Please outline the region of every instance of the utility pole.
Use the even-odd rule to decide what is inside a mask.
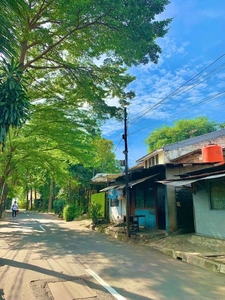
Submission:
[[[125,145],[125,149],[123,153],[125,154],[125,185],[126,203],[126,234],[127,238],[130,238],[130,203],[129,192],[129,188],[128,169],[128,155],[127,136],[127,114],[126,107],[124,107],[124,132],[123,137]]]

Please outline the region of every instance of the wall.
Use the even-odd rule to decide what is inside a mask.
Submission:
[[[215,210],[211,210],[210,207],[209,199],[208,194],[205,189],[201,189],[196,192],[196,194],[193,194],[194,207],[195,217],[195,229],[197,234],[202,235],[208,236],[216,238],[225,238],[225,211]]]
[[[178,230],[177,221],[177,207],[175,193],[175,187],[171,186],[168,185],[166,189],[166,229],[167,233],[172,233]],[[169,179],[178,178],[177,175],[183,174],[189,172],[201,169],[203,169],[206,167],[203,165],[197,165],[195,166],[175,167],[169,168],[168,166],[166,169],[166,179]]]
[[[158,159],[159,163],[158,161],[159,164],[164,164],[164,152],[162,151],[158,153]]]
[[[111,223],[118,223],[122,221],[123,221],[123,216],[127,215],[126,214],[126,199],[124,197],[120,197],[119,204],[119,206],[110,207],[110,198],[108,202],[109,208],[109,219]]]
[[[225,146],[225,130],[223,129],[213,133],[207,134],[197,137],[171,144],[164,147],[165,159],[165,163],[168,163],[180,157],[196,150],[201,149],[211,143],[217,144],[221,146],[223,149]],[[201,156],[199,156],[199,159],[201,159]]]
[[[103,192],[99,193],[93,194],[91,196],[91,203],[93,204],[97,203],[101,204],[101,209],[100,211],[103,218],[105,218],[105,193]]]
[[[143,209],[135,209],[135,215],[145,215],[145,217],[143,217],[139,218],[139,226],[149,229],[154,229],[156,228],[156,224],[155,211],[154,209],[147,209],[149,210]]]

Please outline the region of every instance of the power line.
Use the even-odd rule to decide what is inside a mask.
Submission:
[[[212,97],[207,98],[189,107],[184,109],[177,112],[176,111],[176,115],[188,110],[194,107],[200,105],[198,104],[206,103],[213,100],[215,98],[222,96],[225,92],[225,90],[217,94],[212,96]],[[147,126],[141,129],[130,133],[131,136],[133,134],[139,132],[143,129],[148,127]]]
[[[201,74],[210,67],[218,61],[223,57],[225,56],[225,53],[211,63],[206,67],[191,78],[183,84],[178,88],[176,89],[161,100],[151,107],[143,112],[140,116],[133,120],[130,124],[131,125],[137,121],[142,117],[147,114],[147,113],[160,105],[166,100],[177,93],[180,90],[195,78]]]

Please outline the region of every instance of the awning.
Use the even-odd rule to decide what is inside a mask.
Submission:
[[[114,189],[118,187],[118,185],[114,185],[116,186],[109,186],[100,190],[100,192],[104,192],[109,190]]]
[[[218,175],[214,175],[198,178],[188,179],[174,180],[168,181],[170,180],[158,181],[158,182],[163,184],[165,185],[176,186],[174,187],[179,186],[190,185],[191,183],[203,180],[207,180],[214,179],[222,177],[225,177],[225,174],[216,174]]]
[[[157,176],[158,175],[160,174],[159,173],[146,177],[140,179],[135,181],[129,182],[128,186],[131,187],[135,185],[137,185],[145,181],[151,179],[149,178],[153,178]]]
[[[159,173],[146,177],[142,178],[128,183],[128,186],[131,187],[135,185],[137,185],[145,181],[155,177],[160,174]],[[126,186],[124,183],[123,185],[119,185],[109,186],[100,190],[100,192],[104,192],[112,189],[122,189],[126,187]]]

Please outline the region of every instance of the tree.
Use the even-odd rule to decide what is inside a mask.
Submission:
[[[119,173],[121,170],[121,168],[116,160],[115,154],[113,152],[113,142],[105,139],[100,136],[98,136],[94,139],[93,140],[92,145],[95,152],[95,154],[92,160],[91,165],[93,168],[93,177],[96,173],[100,172],[107,173]]]
[[[164,10],[169,1],[165,0],[152,1],[140,0],[125,1],[93,0],[72,2],[65,0],[48,1],[44,0],[31,0],[23,1],[3,0],[3,15],[0,19],[0,23],[8,18],[9,32],[0,31],[0,38],[5,39],[10,37],[10,33],[13,33],[13,44],[8,43],[9,53],[15,53],[15,61],[23,71],[27,71],[30,79],[29,85],[32,91],[36,90],[36,98],[31,97],[31,101],[41,99],[46,103],[50,101],[59,102],[63,105],[72,109],[75,101],[75,107],[79,106],[89,108],[88,112],[90,116],[94,114],[99,119],[111,116],[121,117],[121,109],[109,105],[105,100],[116,97],[120,99],[124,98],[124,89],[134,78],[126,74],[127,67],[133,64],[146,63],[150,61],[156,63],[161,49],[155,42],[156,38],[165,36],[167,27],[171,20],[156,21],[155,16]],[[103,64],[99,61],[102,57],[106,58]],[[1,53],[7,53],[3,48]],[[11,112],[7,110],[7,116]]]
[[[2,56],[9,57],[16,54],[15,50],[18,45],[17,44],[18,40],[16,38],[16,28],[14,27],[14,23],[13,16],[18,15],[23,16],[27,8],[27,6],[24,0],[1,0],[0,13],[0,52]]]
[[[23,128],[11,129],[9,133],[9,137],[4,151],[0,157],[1,183],[11,187],[11,185],[23,187],[24,190],[40,190],[43,186],[43,199],[46,203],[53,200],[50,196],[52,193],[51,181],[58,187],[67,191],[68,198],[73,200],[74,196],[81,202],[81,193],[86,200],[87,198],[89,186],[89,181],[93,175],[93,168],[102,171],[103,165],[105,170],[111,172],[116,170],[117,166],[115,156],[112,152],[113,147],[112,142],[101,138],[100,136],[89,133],[87,129],[93,122],[84,119],[83,124],[77,123],[72,117],[68,119],[64,112],[55,107],[47,107],[43,105],[34,110],[29,121]],[[73,197],[69,196],[73,193]],[[51,204],[48,208],[51,209]]]
[[[165,125],[157,129],[150,133],[145,142],[148,146],[148,151],[151,152],[166,145],[187,139],[214,131],[218,129],[218,124],[213,121],[209,121],[207,117],[197,117],[199,118],[186,120],[182,119],[174,123],[174,126],[167,126]]]
[[[25,175],[25,170],[32,170],[32,165],[38,168],[42,163],[51,174],[50,179],[54,178],[60,168],[59,160],[63,171],[69,162],[85,164],[86,157],[92,154],[92,149],[88,150],[92,137],[99,133],[99,128],[103,120],[113,116],[121,118],[123,111],[120,107],[111,106],[110,100],[115,98],[123,100],[131,94],[125,92],[126,87],[134,78],[127,73],[127,68],[132,65],[144,64],[150,61],[156,64],[161,50],[156,43],[156,39],[166,34],[170,19],[158,21],[154,18],[162,12],[170,1],[166,0],[149,1],[143,0],[96,0],[79,1],[57,0],[19,0],[26,7],[23,11],[7,7],[0,21],[7,17],[10,23],[10,31],[6,34],[0,31],[0,38],[9,37],[13,32],[13,40],[12,44],[7,43],[9,56],[13,54],[15,58],[15,65],[20,67],[23,76],[27,78],[26,86],[30,103],[30,121],[25,124],[21,130],[13,129],[22,137],[9,141],[10,148],[9,157],[4,156],[7,162],[4,166],[4,171],[0,180],[0,188],[9,179],[9,173],[18,172],[16,162],[25,162],[21,168]],[[58,126],[49,126],[50,119],[55,125],[58,121],[53,119],[54,113],[59,119]],[[72,123],[73,129],[69,129],[68,120]],[[2,54],[6,53],[5,49],[0,49]],[[9,0],[4,3],[14,2]],[[10,114],[9,110],[6,115]]]
[[[22,76],[22,69],[14,63],[14,58],[9,64],[4,58],[0,70],[0,144],[2,144],[2,150],[5,144],[7,134],[9,130],[10,126],[15,127],[20,127],[24,124],[28,117],[30,104],[27,97],[24,79]]]
[[[169,2],[168,0],[151,1],[139,0],[126,1],[122,0],[112,1],[107,0],[101,1],[94,0],[73,2],[65,0],[48,1],[44,0],[30,1],[25,2],[27,7],[23,14],[12,11],[10,16],[12,21],[12,27],[15,32],[15,38],[17,42],[14,47],[18,54],[18,60],[24,70],[29,70],[29,75],[33,80],[32,88],[41,89],[43,95],[49,86],[52,94],[58,95],[57,100],[60,101],[59,90],[52,89],[52,83],[61,81],[61,102],[64,100],[62,90],[71,91],[74,95],[73,99],[79,100],[79,103],[88,103],[100,117],[108,112],[116,114],[117,108],[110,108],[103,99],[116,97],[121,98],[127,85],[133,78],[125,74],[127,70],[126,66],[152,61],[156,63],[161,49],[155,42],[156,38],[165,36],[167,27],[171,20],[156,21],[155,16],[163,11]],[[97,60],[106,57],[104,64]],[[46,87],[42,91],[43,81]]]

